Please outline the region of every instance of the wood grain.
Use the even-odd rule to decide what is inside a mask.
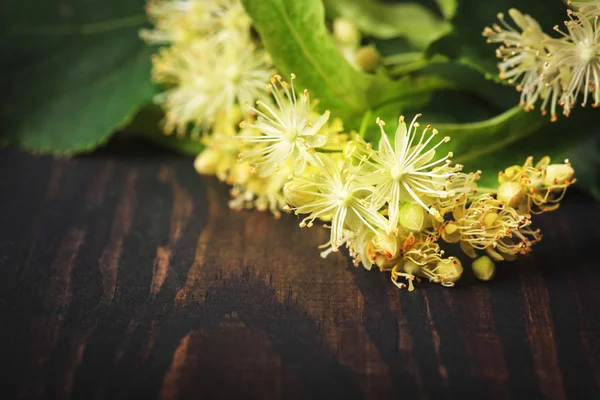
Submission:
[[[600,238],[600,207],[584,195],[572,193],[559,211],[535,219],[547,235],[531,256],[500,266],[494,283],[479,283],[467,275],[453,290],[421,282],[414,293],[396,290],[385,274],[354,267],[342,252],[321,260],[317,248],[328,237],[325,229],[299,229],[297,217],[283,216],[279,221],[262,212],[233,212],[227,208],[228,189],[212,179],[197,177],[189,160],[150,150],[124,156],[117,148],[90,156],[61,161],[9,151],[0,152],[0,357],[4,365],[0,380],[0,399],[122,399],[258,398],[262,399],[363,398],[587,398],[600,397],[600,275],[592,250]]]

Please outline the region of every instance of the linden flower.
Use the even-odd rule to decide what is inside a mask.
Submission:
[[[192,135],[195,135],[210,128],[217,118],[230,118],[237,106],[249,102],[253,102],[268,95],[264,92],[264,83],[272,73],[271,68],[266,62],[266,53],[248,46],[243,48],[229,47],[221,52],[217,48],[208,55],[203,48],[188,47],[184,48],[174,47],[162,50],[153,60],[153,77],[156,82],[172,86],[172,87],[154,98],[166,111],[165,133],[169,134],[175,131],[181,135],[185,134],[189,124],[193,125]]]
[[[532,110],[539,98],[544,99],[540,110],[544,116],[549,102],[550,104],[552,119],[556,120],[556,108],[560,98],[560,88],[558,82],[554,81],[551,85],[543,82],[555,79],[557,69],[544,69],[544,65],[548,57],[545,41],[550,38],[541,29],[537,21],[527,14],[523,14],[515,9],[510,9],[509,14],[521,32],[515,29],[504,20],[504,13],[497,14],[502,26],[494,24],[492,28],[486,27],[483,33],[487,38],[487,43],[503,43],[496,51],[497,57],[504,60],[498,64],[501,79],[507,79],[510,84],[517,83],[516,88],[521,92],[520,105],[527,111]]]
[[[268,87],[274,98],[277,108],[263,101],[257,101],[258,108],[249,107],[258,116],[256,122],[243,122],[240,126],[254,128],[263,134],[259,136],[238,136],[242,140],[249,143],[261,143],[266,145],[255,150],[240,154],[240,161],[248,160],[260,177],[265,177],[277,171],[288,158],[293,158],[295,162],[294,172],[297,176],[302,173],[306,166],[308,160],[313,159],[313,149],[326,145],[328,139],[327,135],[318,133],[327,121],[330,113],[327,111],[315,119],[311,118],[311,108],[308,90],[304,91],[301,99],[297,98],[293,82],[296,76],[292,73],[290,86],[277,75],[273,76]]]
[[[361,229],[359,233],[348,241],[350,253],[354,260],[355,267],[360,263],[368,270],[372,269],[373,264],[377,265],[381,271],[391,270],[400,260],[404,253],[403,244],[406,238],[406,233],[399,231],[392,233],[387,233],[383,230],[379,230],[376,235],[373,231],[367,229]]]
[[[149,19],[155,26],[152,30],[144,29],[140,31],[140,36],[149,43],[156,44],[165,44],[186,43],[202,39],[220,41],[250,38],[250,29],[252,21],[245,11],[239,0],[149,0],[146,7],[146,11]]]
[[[405,288],[407,285],[398,281],[400,277],[404,279],[408,282],[408,291],[414,291],[413,280],[418,276],[425,277],[434,282],[441,283],[446,281],[436,276],[436,271],[432,272],[431,265],[436,265],[442,261],[443,252],[440,248],[434,236],[429,235],[422,233],[410,233],[404,239],[402,244],[401,253],[403,259],[394,266],[391,271],[391,281],[399,288]]]
[[[514,208],[505,206],[503,202],[495,199],[491,194],[483,194],[475,199],[469,207],[464,211],[464,217],[456,221],[456,226],[460,233],[461,247],[466,254],[474,258],[476,254],[474,249],[485,250],[493,258],[497,260],[512,259],[518,254],[528,254],[531,250],[531,246],[541,239],[538,230],[534,231],[528,228],[531,223],[530,215],[519,215]]]
[[[552,52],[552,56],[547,68],[553,69],[568,68],[570,72],[570,78],[564,87],[563,102],[569,106],[573,106],[579,94],[583,92],[582,108],[587,104],[589,92],[593,93],[594,102],[593,107],[600,107],[600,32],[597,16],[592,21],[568,10],[570,21],[565,22],[568,34],[563,32],[557,26],[553,28],[567,39],[552,39],[548,41],[548,46]],[[575,15],[576,19],[571,18]]]
[[[571,6],[573,6],[579,9],[579,12],[589,18],[591,18],[600,16],[600,0],[588,1],[573,1],[569,0],[568,3]]]
[[[533,157],[528,157],[523,166],[513,166],[499,173],[499,181],[498,198],[504,201],[509,205],[525,212],[540,213],[557,209],[569,186],[576,182],[573,169],[568,159],[562,164],[550,164],[550,158],[546,155],[534,167],[533,162]]]
[[[319,172],[308,179],[299,178],[299,184],[296,190],[312,196],[314,200],[295,209],[295,214],[310,214],[301,221],[300,227],[312,226],[315,219],[331,216],[331,231],[329,244],[334,252],[349,238],[344,231],[345,226],[354,232],[358,232],[361,228],[368,228],[377,235],[378,228],[384,229],[389,222],[377,210],[369,206],[364,197],[373,190],[370,186],[361,185],[356,179],[351,170],[351,166],[348,162],[338,163],[327,156],[314,155],[318,160]]]
[[[417,114],[407,129],[404,117],[400,117],[393,148],[384,129],[385,122],[377,119],[381,132],[381,137],[377,151],[373,151],[368,144],[357,146],[350,151],[367,166],[366,172],[361,178],[375,186],[375,190],[368,200],[379,206],[388,203],[389,224],[387,228],[388,232],[396,228],[398,224],[401,200],[418,204],[431,214],[440,217],[439,211],[425,203],[424,199],[444,198],[455,194],[446,189],[446,185],[461,167],[449,168],[451,153],[434,161],[435,151],[440,145],[449,141],[450,137],[445,137],[429,149],[428,145],[439,132],[435,129],[428,133],[432,129],[429,125],[424,128],[418,142],[415,142],[419,125],[416,120],[422,114]]]

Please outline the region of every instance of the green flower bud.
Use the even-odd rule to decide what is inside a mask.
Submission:
[[[207,175],[214,175],[216,172],[216,168],[221,156],[219,152],[210,148],[208,148],[203,151],[195,158],[194,165],[195,170],[200,174]]]
[[[497,198],[502,201],[508,206],[517,209],[521,203],[525,200],[526,196],[524,192],[521,184],[517,182],[505,182],[499,186],[498,191]]]
[[[413,203],[406,203],[401,206],[399,213],[399,221],[401,226],[408,231],[417,232],[421,231],[423,227],[425,218],[425,210],[420,205]]]
[[[555,185],[560,185],[564,184],[572,179],[574,175],[574,170],[570,164],[552,164],[547,167],[545,176],[543,181],[545,186],[551,187]]]
[[[356,26],[351,20],[343,18],[336,18],[333,23],[333,31],[335,39],[341,44],[346,45],[344,46],[358,47],[361,39],[361,35],[360,32]]]
[[[315,184],[308,184],[303,180],[299,180],[298,178],[294,178],[286,183],[283,188],[283,193],[287,202],[294,207],[299,207],[309,203],[315,200],[318,189]]]
[[[376,67],[380,59],[380,55],[375,46],[371,45],[367,45],[362,47],[358,49],[355,56],[357,64],[363,72],[372,72]]]
[[[451,221],[446,224],[443,228],[441,232],[441,235],[444,240],[449,243],[456,243],[460,241],[460,232],[457,225],[456,225],[455,221]]]
[[[494,277],[495,273],[495,264],[490,257],[486,256],[482,256],[473,261],[472,266],[472,270],[475,277],[480,280],[485,281],[489,281]]]
[[[418,264],[411,260],[406,260],[403,265],[402,268],[405,273],[412,275],[417,275],[421,268],[421,265]]]
[[[458,281],[462,275],[463,271],[463,268],[460,260],[455,257],[451,256],[446,259],[443,259],[438,262],[434,271],[435,275],[439,278],[442,283],[452,283]]]

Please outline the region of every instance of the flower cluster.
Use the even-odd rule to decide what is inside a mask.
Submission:
[[[499,187],[479,194],[476,187],[481,172],[465,173],[462,166],[452,164],[453,153],[440,151],[451,140],[429,125],[420,126],[418,113],[408,124],[402,115],[392,136],[383,121],[377,118],[380,134],[376,147],[355,134],[351,141],[340,129],[330,129],[328,110],[319,114],[306,89],[298,94],[294,84],[295,76],[288,82],[276,75],[271,78],[269,90],[273,99],[270,103],[260,101],[241,125],[241,132],[233,140],[220,145],[229,149],[227,161],[219,157],[213,173],[224,174],[218,163],[230,165],[237,150],[237,168],[260,182],[277,182],[263,203],[273,211],[286,210],[301,216],[300,227],[312,228],[321,220],[329,231],[329,239],[322,247],[323,258],[345,246],[356,264],[369,269],[375,264],[381,271],[389,271],[394,285],[414,290],[414,280],[424,279],[451,287],[463,274],[462,264],[457,257],[446,257],[440,243],[458,243],[468,256],[476,258],[481,251],[486,255],[474,262],[473,267],[480,279],[489,279],[493,274],[493,261],[512,260],[519,254],[526,255],[541,238],[539,231],[531,229],[531,214],[555,209],[568,186],[574,182],[572,168],[567,164],[551,164],[547,156],[534,167],[530,158],[521,166],[511,166],[499,175]],[[210,147],[198,157],[199,163],[213,153]],[[229,171],[229,181],[235,187],[235,173]],[[239,197],[232,202],[240,207],[244,203]]]
[[[202,174],[214,175],[232,187],[230,207],[237,210],[252,208],[271,211],[277,217],[287,204],[283,196],[283,187],[291,173],[303,171],[315,147],[340,149],[345,143],[341,119],[329,120],[329,114],[316,115],[308,91],[296,95],[293,76],[289,84],[276,75],[269,56],[264,49],[240,0],[148,0],[147,14],[154,27],[150,30],[142,30],[139,35],[149,43],[162,46],[153,58],[153,80],[167,89],[154,98],[165,110],[164,130],[166,134],[186,135],[189,131],[192,138],[197,138],[207,147],[195,160],[195,169]],[[349,20],[337,19],[332,36],[342,52],[358,69],[364,64],[371,69],[378,58],[356,56],[361,51],[359,30]]]
[[[568,2],[579,11],[567,10],[569,20],[565,22],[566,33],[555,25],[554,30],[560,34],[561,38],[553,38],[543,32],[540,26],[531,16],[522,14],[516,8],[508,11],[517,28],[506,22],[502,13],[498,15],[500,23],[486,28],[483,33],[489,43],[501,43],[495,54],[503,60],[498,65],[501,78],[516,86],[517,90],[521,93],[520,104],[526,110],[534,109],[536,103],[541,102],[541,112],[545,115],[549,107],[552,122],[557,119],[557,109],[562,109],[562,113],[568,116],[582,95],[582,107],[587,104],[589,98],[593,97],[592,105],[596,107],[600,105],[600,28],[598,21],[600,14],[600,0],[596,0],[589,2]]]
[[[267,97],[263,87],[273,72],[268,55],[252,34],[252,22],[239,0],[150,0],[147,5],[147,13],[154,26],[153,30],[142,30],[140,34],[148,43],[168,46],[163,47],[153,58],[153,79],[168,89],[154,98],[166,111],[164,132],[184,135],[191,125],[193,136],[206,132],[219,120],[237,124],[240,106]]]
[[[452,287],[464,272],[459,258],[445,255],[442,243],[459,243],[464,253],[475,259],[471,269],[479,279],[488,280],[495,274],[494,261],[509,260],[528,253],[542,235],[531,227],[531,214],[557,209],[567,187],[575,182],[570,164],[551,164],[547,156],[534,166],[531,157],[521,166],[513,166],[500,173],[498,188],[488,188],[480,195],[477,185],[481,172],[465,173],[462,165],[452,163],[453,153],[445,149],[450,139],[431,126],[419,124],[420,113],[408,121],[401,115],[393,132],[386,128],[386,123],[377,117],[378,137],[373,144],[356,132],[346,133],[341,120],[320,109],[307,90],[298,90],[294,73],[287,80],[275,73],[249,18],[239,0],[149,0],[147,11],[154,28],[140,33],[149,43],[163,45],[153,60],[153,78],[167,88],[155,99],[166,109],[165,132],[198,136],[205,146],[193,165],[200,174],[214,175],[231,186],[230,208],[268,210],[278,218],[283,210],[300,216],[300,228],[321,225],[329,230],[329,239],[320,247],[323,258],[345,247],[356,265],[388,271],[395,286],[413,290],[415,281],[422,279]],[[522,32],[518,32],[500,18],[503,25],[485,31],[490,41],[503,43],[497,53],[506,60],[500,65],[502,76],[518,84],[523,106],[530,110],[539,98],[554,116],[558,104],[566,114],[581,92],[585,103],[590,92],[598,103],[597,20],[591,21],[594,8],[580,6],[586,17],[572,13],[568,23],[570,38],[551,40],[533,19],[511,9],[510,14]],[[360,33],[350,21],[338,19],[333,22],[333,42],[356,69],[371,70],[377,67],[379,54],[360,45]],[[583,46],[588,46],[575,51],[569,45]]]

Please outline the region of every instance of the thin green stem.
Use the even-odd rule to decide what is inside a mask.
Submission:
[[[407,53],[402,53],[389,56],[383,58],[384,65],[393,65],[409,63],[414,62],[419,60],[423,60],[423,54],[420,52],[411,52]]]
[[[362,119],[359,131],[359,135],[363,140],[365,137],[366,131],[370,120],[372,119],[372,110],[368,109],[365,113]]]

